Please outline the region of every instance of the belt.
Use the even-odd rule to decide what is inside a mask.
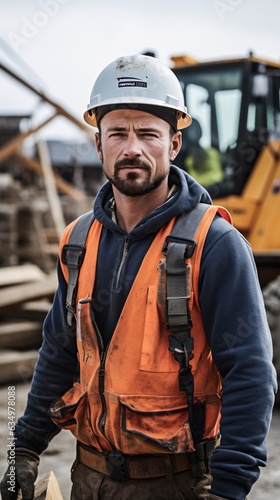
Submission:
[[[115,480],[121,480],[164,477],[171,474],[185,471],[190,469],[190,465],[187,454],[183,454],[137,455],[131,456],[125,455],[118,451],[113,451],[107,454],[102,454],[84,444],[78,443],[77,450],[77,458],[80,463],[98,472],[109,476]]]

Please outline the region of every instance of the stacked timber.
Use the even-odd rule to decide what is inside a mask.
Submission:
[[[33,264],[26,264],[18,266],[11,266],[0,268],[0,384],[19,380],[24,381],[29,379],[33,372],[42,338],[42,328],[43,322],[48,311],[57,285],[56,273],[46,274],[38,267]]]

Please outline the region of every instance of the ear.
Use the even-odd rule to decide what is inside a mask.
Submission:
[[[103,161],[102,149],[101,142],[101,137],[99,132],[98,131],[95,135],[95,139],[96,149],[98,156],[101,162]]]
[[[174,133],[171,139],[170,150],[170,160],[171,162],[175,159],[179,152],[181,148],[182,144],[182,134],[180,131],[176,131],[178,132]]]

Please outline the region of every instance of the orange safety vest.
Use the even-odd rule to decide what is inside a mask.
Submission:
[[[165,257],[162,252],[163,243],[172,230],[175,218],[160,229],[145,256],[138,271],[107,349],[101,354],[102,339],[93,321],[91,307],[92,292],[95,279],[98,249],[102,225],[95,219],[87,237],[85,257],[80,270],[77,292],[76,324],[78,356],[80,367],[80,379],[50,410],[51,417],[59,427],[71,430],[78,441],[93,447],[100,452],[109,452],[115,449],[127,454],[181,453],[194,451],[193,443],[188,420],[186,393],[179,390],[178,377],[178,364],[168,349],[169,332],[166,325],[165,300],[165,280],[162,263]],[[191,296],[189,304],[193,325],[192,332],[194,343],[193,358],[191,362],[194,381],[194,402],[199,401],[206,404],[206,418],[203,439],[215,437],[219,431],[222,385],[220,376],[214,363],[204,330],[199,304],[198,281],[201,257],[206,236],[213,219],[217,213],[230,222],[228,211],[220,207],[210,206],[204,215],[195,236],[197,246],[189,261],[191,265]],[[61,245],[67,244],[74,222],[65,231]],[[62,271],[67,282],[68,276],[67,267],[61,262]]]

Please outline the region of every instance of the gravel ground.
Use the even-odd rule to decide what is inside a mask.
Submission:
[[[59,435],[54,438],[46,452],[42,454],[39,472],[39,478],[44,477],[51,469],[55,474],[59,483],[64,500],[68,500],[70,496],[71,483],[69,478],[71,465],[75,456],[75,441],[70,432],[66,431],[62,431]],[[280,421],[280,411],[275,410],[273,416],[272,425],[268,437],[269,463],[267,467],[263,470],[260,478],[249,495],[248,500],[276,500],[280,498],[280,458],[279,454],[280,442],[280,435],[279,431]],[[6,458],[8,438],[7,416],[8,386],[4,386],[0,388],[0,438],[2,444],[0,448],[0,476],[2,476],[6,468]],[[29,383],[22,383],[20,384],[15,384],[15,399],[16,417],[20,417],[25,407],[26,397],[29,387]]]

